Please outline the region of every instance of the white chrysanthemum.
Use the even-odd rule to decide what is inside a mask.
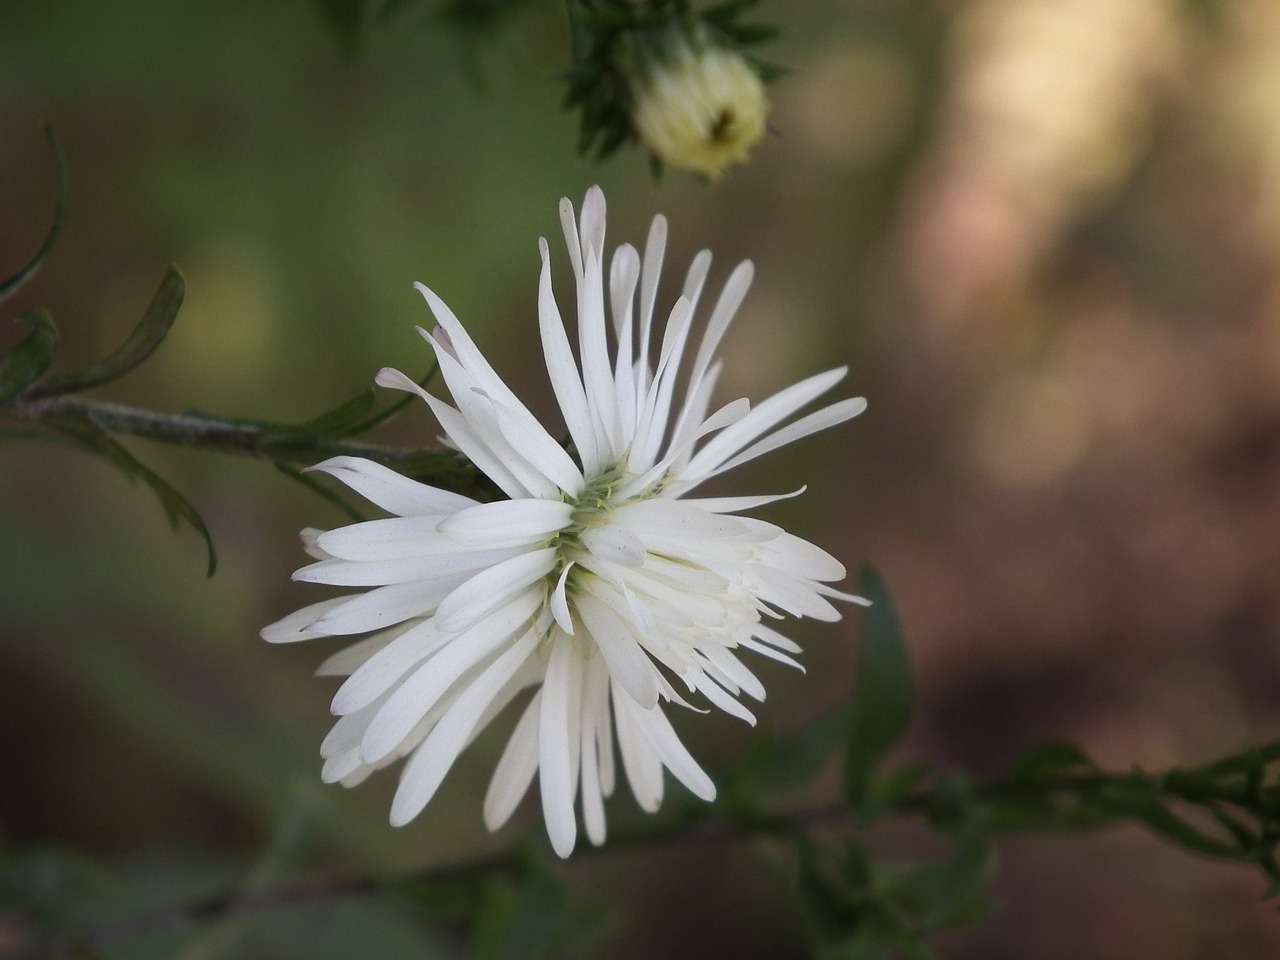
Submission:
[[[662,707],[687,695],[754,723],[740,696],[763,700],[765,689],[739,657],[746,650],[792,665],[797,646],[769,625],[786,614],[838,620],[832,599],[857,600],[826,585],[845,576],[843,565],[817,547],[764,521],[736,515],[781,497],[690,497],[700,483],[773,449],[856,415],[866,407],[862,398],[839,402],[779,426],[843,378],[843,368],[808,378],[752,408],[744,398],[707,413],[719,366],[714,353],[749,286],[753,267],[744,262],[730,275],[693,357],[679,403],[676,388],[711,258],[707,251],[696,257],[658,343],[653,312],[666,235],[665,220],[655,217],[643,258],[630,244],[618,248],[604,277],[605,199],[597,187],[586,195],[579,226],[566,199],[560,213],[577,283],[579,357],[576,361],[552,292],[547,243],[542,241],[539,317],[547,368],[573,444],[571,456],[502,382],[442,300],[418,285],[441,327],[428,336],[455,405],[428,394],[395,369],[380,372],[379,384],[422,394],[452,443],[509,497],[487,504],[419,483],[369,461],[340,456],[317,466],[394,516],[303,536],[317,562],[296,572],[297,580],[371,590],[311,605],[262,630],[268,642],[373,633],[322,664],[320,674],[347,676],[331,706],[340,718],[322,745],[324,780],[352,786],[379,768],[408,757],[390,812],[393,825],[404,825],[422,811],[467,743],[522,691],[534,688],[493,776],[483,808],[490,830],[504,824],[537,774],[547,828],[555,852],[566,857],[575,845],[579,801],[587,835],[595,845],[605,840],[604,800],[615,789],[615,740],[626,779],[641,808],[656,811],[662,799],[664,767],[701,799],[713,799],[715,786],[675,735]]]

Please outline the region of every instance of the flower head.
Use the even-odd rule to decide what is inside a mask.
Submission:
[[[691,41],[678,34],[670,42],[664,56],[647,58],[633,85],[635,100],[632,116],[633,127],[641,142],[659,161],[715,179],[731,164],[745,162],[751,148],[764,136],[768,105],[763,81],[741,53],[705,42]]]
[[[298,580],[370,590],[313,604],[264,629],[264,640],[281,642],[336,635],[372,634],[322,664],[321,674],[347,676],[331,706],[340,718],[322,745],[324,780],[354,786],[376,769],[408,757],[390,812],[393,825],[408,823],[425,807],[461,751],[509,703],[533,689],[493,775],[483,809],[490,830],[504,824],[537,774],[547,830],[556,853],[567,857],[576,842],[578,804],[587,835],[597,845],[605,840],[604,800],[616,786],[615,741],[623,773],[640,807],[653,812],[662,800],[664,767],[696,795],[710,801],[716,788],[673,731],[663,705],[694,699],[754,723],[740,697],[763,700],[765,688],[740,658],[747,650],[791,665],[799,648],[769,624],[786,615],[839,619],[831,600],[858,600],[827,585],[844,577],[843,566],[823,550],[766,522],[739,514],[783,497],[694,497],[702,482],[773,449],[854,416],[866,407],[862,398],[843,400],[791,421],[791,417],[843,378],[843,368],[811,377],[752,407],[745,398],[710,411],[720,365],[714,354],[751,282],[751,263],[739,264],[723,287],[696,350],[691,350],[693,319],[712,259],[707,251],[696,257],[662,331],[655,322],[655,301],[666,236],[666,221],[655,217],[643,257],[629,244],[615,250],[606,279],[604,264],[605,200],[593,187],[577,220],[567,199],[560,212],[577,286],[578,356],[576,360],[553,294],[547,243],[543,240],[538,318],[549,376],[573,446],[568,453],[500,379],[447,306],[428,288],[418,285],[440,327],[427,338],[454,403],[435,397],[394,369],[380,371],[379,384],[422,394],[452,444],[498,485],[508,498],[483,503],[411,480],[369,461],[341,456],[317,465],[393,516],[324,532],[304,531],[304,543],[317,562],[296,572]]]

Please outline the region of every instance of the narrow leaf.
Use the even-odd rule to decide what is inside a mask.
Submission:
[[[912,688],[909,659],[898,618],[888,591],[879,576],[869,568],[862,571],[861,592],[872,603],[863,615],[863,633],[860,646],[860,663],[846,745],[844,788],[846,798],[856,804],[864,799],[871,781],[885,755],[908,728],[911,712]]]
[[[0,301],[17,292],[36,272],[53,247],[61,230],[64,220],[69,184],[67,161],[59,140],[49,125],[43,124],[43,130],[54,152],[57,180],[56,204],[53,221],[41,245],[31,260],[12,276],[0,283]]]
[[[10,400],[37,380],[50,366],[57,348],[58,336],[50,316],[44,309],[39,309],[28,312],[17,320],[32,327],[31,332],[0,358],[0,403]]]
[[[369,388],[335,408],[317,417],[296,425],[272,425],[266,432],[266,442],[284,439],[310,439],[320,437],[342,437],[361,432],[361,422],[372,408],[376,399],[374,390]]]
[[[129,372],[150,356],[170,332],[184,299],[186,287],[184,276],[174,266],[170,266],[157,291],[139,323],[120,347],[102,361],[83,373],[52,378],[39,386],[33,395],[44,396],[80,391],[112,381]]]
[[[207,575],[212,577],[217,567],[216,551],[210,534],[202,518],[192,505],[171,485],[139,460],[107,433],[91,421],[63,421],[49,421],[50,426],[79,441],[82,446],[100,455],[123,471],[131,479],[141,479],[155,494],[175,531],[183,520],[198,533],[204,542],[207,554]]]

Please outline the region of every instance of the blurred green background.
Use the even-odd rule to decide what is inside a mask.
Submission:
[[[559,5],[534,3],[483,41],[445,25],[430,2],[407,3],[347,58],[315,5],[244,0],[7,0],[0,8],[0,275],[14,271],[38,245],[53,207],[54,169],[36,122],[50,121],[65,145],[73,175],[69,223],[37,280],[3,308],[5,318],[47,305],[63,332],[62,373],[99,359],[132,329],[171,260],[187,275],[188,299],[175,331],[151,362],[96,396],[157,408],[297,422],[354,395],[386,364],[419,374],[430,360],[412,327],[430,318],[410,282],[425,281],[444,297],[518,391],[550,410],[535,326],[538,235],[549,237],[563,275],[556,201],[600,182],[609,196],[611,240],[641,242],[653,212],[670,217],[673,268],[710,246],[721,281],[740,258],[754,259],[758,279],[726,346],[725,394],[758,397],[828,365],[851,365],[847,391],[870,397],[865,417],[734,476],[735,492],[810,488],[768,515],[847,561],[875,563],[895,592],[913,647],[920,715],[902,755],[994,774],[1033,742],[1070,738],[1115,768],[1198,762],[1280,733],[1280,7],[1269,0],[803,0],[762,4],[759,15],[786,28],[766,53],[794,71],[773,89],[772,131],[751,162],[712,188],[672,171],[656,184],[635,151],[598,165],[575,158],[576,120],[558,108],[568,44]],[[292,583],[299,527],[343,523],[337,511],[263,464],[132,443],[131,449],[181,488],[205,516],[220,551],[220,572],[208,582],[197,538],[172,534],[149,494],[90,457],[54,445],[0,445],[0,844],[80,851],[105,865],[113,916],[205,891],[266,885],[302,870],[392,871],[462,860],[541,829],[535,802],[496,838],[484,833],[478,805],[506,728],[482,736],[420,820],[398,832],[385,823],[394,773],[350,793],[320,784],[318,749],[334,684],[309,675],[333,646],[266,648],[259,627],[323,594]],[[1202,863],[1123,828],[1088,838],[1012,839],[1001,845],[1000,916],[940,945],[953,958],[1223,958],[1277,955],[1280,929],[1254,873]],[[787,958],[804,954],[804,922],[785,866],[770,848],[721,845],[604,855],[563,869],[594,919],[565,956]],[[427,930],[391,903],[302,908],[119,956],[380,957],[463,955],[456,930]],[[857,617],[834,627],[797,625],[809,674],[760,665],[770,696],[761,723],[785,732],[842,700],[851,686]],[[712,775],[742,753],[751,731],[715,715],[679,727]],[[424,410],[411,410],[380,439],[421,445],[436,429]],[[927,854],[929,842],[904,827],[879,839],[885,856]],[[609,808],[612,826],[639,818],[621,794]],[[0,349],[21,335],[0,327]]]

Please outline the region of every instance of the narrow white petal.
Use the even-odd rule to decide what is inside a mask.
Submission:
[[[568,635],[574,635],[573,617],[568,605],[567,590],[567,583],[568,577],[575,564],[571,561],[564,566],[550,599],[550,609],[557,625]]]
[[[330,611],[347,601],[349,597],[340,597],[322,601],[306,606],[263,628],[260,632],[261,638],[270,643],[290,643],[314,638],[323,634],[311,629],[318,620]]]
[[[642,532],[646,541],[649,536],[667,538],[687,538],[693,540],[745,537],[750,533],[750,528],[737,518],[711,512],[684,501],[656,498],[625,505],[614,512],[616,522]]]
[[[396,748],[420,720],[464,673],[510,640],[513,635],[524,626],[541,600],[531,593],[517,599],[455,637],[428,661],[417,668],[391,695],[370,722],[361,742],[361,755],[366,762],[375,762]]]
[[[540,240],[542,270],[540,278],[538,311],[541,339],[548,373],[556,399],[585,470],[589,473],[594,473],[604,467],[604,456],[599,448],[583,385],[554,295],[551,280],[549,253],[545,240]]]
[[[413,618],[430,614],[449,593],[450,581],[443,580],[427,585],[420,582],[412,582],[379,587],[354,597],[348,597],[318,619],[311,629],[315,635],[349,635],[383,629]]]
[[[581,800],[584,828],[591,843],[596,846],[602,845],[606,838],[606,827],[601,780],[601,763],[598,751],[597,727],[599,714],[607,715],[607,702],[601,705],[597,693],[604,688],[607,681],[597,675],[588,665],[584,679],[582,696],[583,700],[579,752],[581,760]]]
[[[628,567],[638,567],[642,565],[646,556],[645,544],[633,530],[618,524],[609,524],[605,526],[590,529],[580,536],[581,541],[596,557]]]
[[[392,803],[390,820],[393,826],[402,826],[414,818],[430,800],[473,732],[477,728],[489,704],[537,646],[538,636],[532,631],[527,631],[520,639],[509,647],[468,686],[436,724],[406,765]]]
[[[447,515],[434,514],[424,516],[400,517],[360,522],[326,532],[318,537],[317,544],[334,558],[357,561],[393,559],[431,554],[457,549],[437,532],[438,524]]]
[[[531,491],[516,476],[477,432],[471,421],[458,410],[430,395],[426,395],[425,399],[452,444],[504,492],[510,498],[521,498],[531,496]]]
[[[764,701],[766,693],[764,686],[754,674],[727,648],[706,643],[699,651],[723,676],[731,684],[730,689],[735,691],[739,689],[757,701]]]
[[[728,692],[706,674],[698,673],[692,675],[694,686],[701,693],[716,707],[728,714],[742,720],[752,726],[756,726],[756,719],[754,715]]]
[[[602,267],[599,252],[584,248],[584,276],[578,291],[578,313],[579,345],[584,383],[588,406],[598,427],[598,438],[603,441],[599,446],[609,450],[609,460],[616,459],[623,451],[621,425],[613,376],[608,353]]]
[[[378,586],[416,581],[423,582],[444,578],[450,578],[499,563],[513,556],[519,548],[506,547],[501,549],[477,550],[461,550],[435,555],[415,556],[378,560],[356,560],[336,559],[326,560],[300,569],[292,575],[295,581],[341,586]]]
[[[439,489],[410,479],[384,466],[362,458],[338,456],[311,467],[310,471],[327,473],[382,509],[399,516],[412,516],[451,513],[474,504],[474,500],[456,493]]]
[[[695,456],[684,473],[691,482],[700,479],[796,411],[840,382],[847,373],[847,368],[843,367],[812,376],[780,391],[756,405],[748,415],[723,431],[706,444]]]
[[[715,799],[716,791],[714,784],[688,752],[678,738],[662,710],[658,708],[647,711],[641,711],[633,705],[628,705],[626,709],[631,712],[632,718],[641,732],[656,752],[664,766],[671,771],[676,778],[697,797],[709,802]]]
[[[559,856],[566,857],[572,852],[576,838],[576,821],[574,811],[574,793],[575,773],[571,768],[571,737],[580,704],[580,689],[575,681],[580,673],[578,657],[573,649],[573,642],[562,637],[552,642],[539,714],[538,744],[539,748],[539,776],[543,813],[552,847]]]
[[[371,656],[349,676],[336,693],[331,706],[332,713],[340,716],[351,713],[368,705],[386,692],[411,669],[435,652],[451,639],[450,635],[441,633],[429,619],[406,631]]]
[[[792,492],[774,495],[717,497],[699,498],[681,498],[682,502],[694,504],[710,512],[723,513],[733,513],[756,509],[780,501],[797,497],[806,492],[807,486],[803,486]]]
[[[541,697],[540,689],[528,705],[515,728],[494,771],[483,805],[483,818],[487,829],[494,832],[506,823],[527,791],[538,768],[539,751],[537,738]]]
[[[417,624],[408,624],[372,635],[346,647],[330,656],[319,665],[315,672],[317,676],[328,677],[348,677],[372,656],[408,629],[412,629]]]
[[[593,595],[583,594],[577,605],[578,615],[608,664],[610,674],[643,709],[652,709],[658,702],[657,669],[644,651],[633,628],[616,616],[610,608]]]
[[[459,512],[440,522],[437,529],[447,537],[460,545],[471,548],[508,546],[532,543],[544,538],[568,525],[573,511],[572,504],[554,500],[522,499],[479,504]]]
[[[794,653],[798,654],[802,652],[802,648],[789,638],[764,624],[756,624],[752,630],[753,635],[761,641],[771,646],[789,653]]]
[[[559,552],[551,547],[519,555],[485,570],[460,585],[441,601],[436,612],[436,621],[442,631],[451,632],[465,629],[523,592],[531,585],[554,569]]]
[[[764,554],[769,565],[777,567],[794,576],[822,581],[837,581],[846,578],[845,566],[836,558],[826,551],[812,543],[794,535],[784,532],[764,544]]]
[[[763,438],[720,466],[715,472],[725,472],[771,451],[846,421],[864,412],[867,407],[866,398],[858,397],[838,402],[815,412]]]
[[[780,652],[773,647],[751,638],[739,640],[739,646],[750,650],[775,661],[799,670],[803,673],[808,671],[797,660]]]
[[[496,421],[503,438],[518,454],[562,491],[572,497],[579,496],[585,483],[583,474],[571,457],[527,411],[523,413],[491,398]]]
[[[662,763],[656,751],[645,736],[641,734],[633,715],[638,709],[627,693],[615,682],[611,687],[615,723],[620,751],[627,780],[638,805],[646,812],[653,813],[660,807],[663,795]]]

